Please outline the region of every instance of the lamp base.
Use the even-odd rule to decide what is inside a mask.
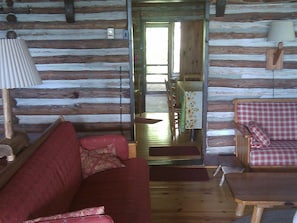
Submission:
[[[266,53],[266,69],[271,70],[278,70],[283,69],[283,57],[284,51],[281,49],[280,48],[279,55],[276,55],[279,49],[268,49]],[[275,57],[278,56],[277,60],[275,62]]]
[[[6,138],[0,139],[0,158],[5,157],[6,157],[7,161],[13,161],[16,155],[22,151],[25,147],[29,146],[29,139],[26,133],[22,132],[15,132],[14,136],[10,139]]]

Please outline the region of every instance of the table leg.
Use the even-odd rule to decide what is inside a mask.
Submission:
[[[264,208],[259,206],[254,206],[252,217],[250,223],[260,223]]]
[[[194,142],[195,140],[195,129],[191,129],[190,132],[190,138],[191,142]]]
[[[243,216],[244,211],[245,207],[245,204],[239,203],[238,202],[236,209],[236,216]]]
[[[222,167],[220,163],[217,168],[213,174],[213,176],[216,176],[218,174]]]

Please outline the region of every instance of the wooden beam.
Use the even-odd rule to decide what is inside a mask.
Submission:
[[[65,11],[66,21],[69,23],[73,23],[75,22],[74,9],[74,0],[64,0],[64,2],[65,8],[64,6]]]
[[[224,17],[226,4],[226,0],[217,0],[216,3],[216,17]]]

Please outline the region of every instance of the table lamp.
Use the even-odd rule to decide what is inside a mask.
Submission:
[[[35,85],[41,84],[41,80],[38,72],[29,51],[25,41],[20,39],[0,39],[0,87],[2,90],[2,100],[3,108],[4,124],[5,138],[0,141],[0,158],[7,155],[7,160],[14,160],[14,153],[18,153],[22,147],[29,142],[23,134],[15,134],[13,130],[12,113],[10,93],[10,89],[19,88],[24,88],[29,87]]]
[[[295,41],[295,34],[294,25],[292,21],[281,20],[279,21],[273,21],[272,23],[269,31],[267,40],[270,41],[274,41],[278,43],[278,45],[277,49],[269,49],[267,52],[267,59],[266,68],[272,70],[278,70],[283,68],[283,56],[284,52],[283,47],[283,42],[286,41]]]

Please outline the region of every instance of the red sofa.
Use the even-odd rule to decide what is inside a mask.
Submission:
[[[26,162],[0,191],[0,223],[18,223],[30,219],[36,219],[31,222],[90,222],[105,223],[109,222],[124,223],[151,223],[149,184],[149,171],[148,166],[145,160],[141,158],[128,158],[128,142],[122,135],[90,136],[78,139],[72,123],[64,121],[58,124],[53,131]],[[116,153],[123,163],[124,167],[110,169],[95,173],[85,178],[82,175],[80,151],[81,146],[90,150],[106,146],[111,144],[115,145]],[[62,216],[55,216],[56,220],[49,220],[41,217],[57,215],[62,213]],[[93,211],[85,208],[96,208],[96,213]],[[105,214],[102,213],[102,206],[104,206]]]

